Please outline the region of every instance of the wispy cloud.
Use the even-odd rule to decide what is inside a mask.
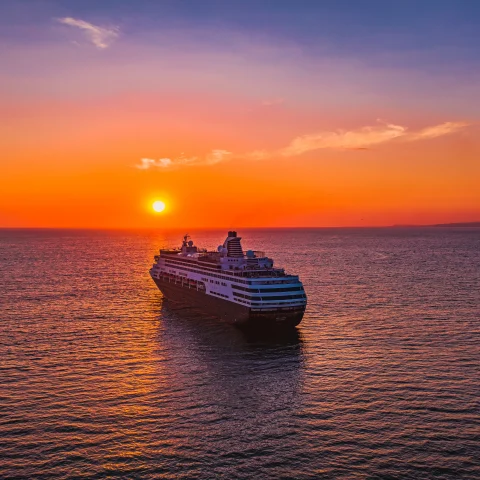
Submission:
[[[323,149],[338,150],[367,150],[372,147],[390,142],[394,140],[411,142],[431,139],[455,133],[470,125],[465,122],[445,122],[445,123],[410,132],[407,127],[393,124],[382,123],[375,126],[366,126],[358,129],[348,130],[325,131],[296,137],[285,147],[277,150],[257,150],[241,154],[233,154],[227,150],[215,149],[204,157],[185,157],[181,154],[177,159],[163,158],[156,160],[145,158],[136,167],[140,169],[159,168],[166,168],[184,165],[211,165],[219,163],[228,158],[234,158],[248,160],[262,160],[274,157],[293,157],[309,152]]]
[[[465,122],[445,122],[445,123],[430,127],[426,127],[418,132],[413,132],[408,135],[408,140],[415,140],[430,139],[454,133],[470,125]]]
[[[162,158],[157,160],[148,158],[142,158],[140,164],[134,165],[139,169],[146,170],[150,168],[165,168],[171,166],[173,162],[170,158]]]
[[[191,165],[212,165],[224,161],[231,152],[219,149],[214,149],[204,157],[186,157],[183,153],[175,159],[167,158],[154,159],[146,158],[142,158],[140,163],[134,166],[137,168],[142,170],[155,169],[163,169],[171,167]]]
[[[205,161],[206,164],[211,165],[222,162],[224,160],[232,153],[230,151],[218,149],[214,149],[206,156]]]
[[[375,126],[368,126],[355,130],[322,131],[317,133],[300,136],[293,139],[288,146],[280,150],[278,153],[283,156],[296,156],[313,150],[326,149],[352,149],[367,148],[373,145],[381,144],[405,135],[407,130],[406,127],[392,124]]]
[[[382,124],[375,126],[367,126],[353,130],[322,131],[318,133],[301,136],[292,140],[288,146],[278,151],[271,153],[283,156],[296,156],[311,151],[322,149],[347,150],[362,150],[397,139],[405,141],[414,141],[431,139],[450,134],[455,133],[468,126],[466,122],[448,122],[425,128],[416,132],[410,132],[407,127],[393,124]]]
[[[104,49],[110,46],[116,39],[119,35],[119,31],[118,27],[104,27],[92,24],[83,20],[77,19],[70,17],[66,17],[57,19],[60,23],[81,29],[84,33],[90,42],[92,42],[97,48]]]

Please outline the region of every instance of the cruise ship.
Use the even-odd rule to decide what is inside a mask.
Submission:
[[[207,313],[225,320],[240,327],[258,329],[270,328],[276,330],[293,327],[299,324],[303,317],[307,302],[305,291],[298,276],[286,274],[283,268],[274,268],[273,260],[260,251],[243,251],[240,238],[235,231],[230,231],[224,243],[218,247],[217,251],[209,251],[197,248],[188,235],[184,236],[181,248],[160,250],[150,271],[151,277],[166,298],[196,307]]]

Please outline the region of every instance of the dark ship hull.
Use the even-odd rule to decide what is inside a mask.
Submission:
[[[164,279],[153,278],[156,284],[165,297],[169,300],[195,307],[199,310],[211,315],[219,318],[242,329],[255,330],[260,330],[279,331],[293,328],[301,322],[306,306],[280,308],[269,311],[256,311],[247,306],[242,305],[206,294],[204,290],[200,290]]]

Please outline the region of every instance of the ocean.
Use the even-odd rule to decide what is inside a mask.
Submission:
[[[263,250],[290,273],[299,274],[309,299],[306,314],[296,331],[285,337],[269,339],[249,336],[227,324],[164,300],[147,272],[160,247],[179,246],[183,232],[62,230],[0,230],[0,479],[150,478],[401,479],[480,479],[480,228],[380,228],[376,229],[291,229],[239,231],[245,249]],[[189,231],[198,246],[213,248],[224,241],[225,231]]]

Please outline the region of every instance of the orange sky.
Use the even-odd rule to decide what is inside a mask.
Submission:
[[[280,51],[270,44],[242,42],[232,52],[218,51],[210,46],[179,48],[174,53],[124,39],[100,51],[90,44],[70,44],[14,45],[3,60],[7,72],[0,79],[0,227],[177,228],[392,225],[401,223],[422,224],[480,220],[480,135],[471,87],[459,79],[454,100],[444,96],[446,79],[439,76],[433,84],[425,73],[409,69],[368,67],[346,58],[297,58],[295,49],[268,63]],[[154,214],[151,205],[158,198],[168,205],[163,214]]]

